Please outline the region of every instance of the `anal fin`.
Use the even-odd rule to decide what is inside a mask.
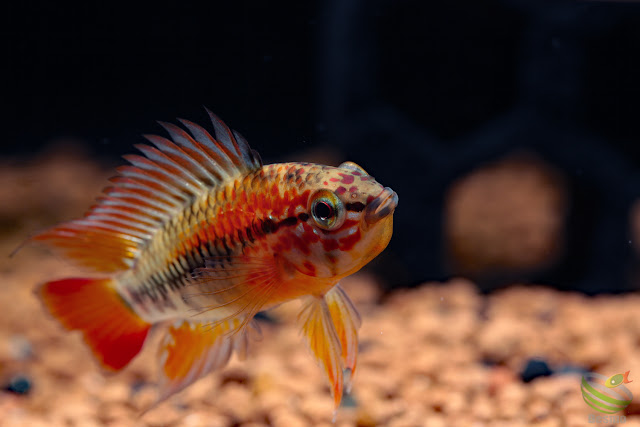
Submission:
[[[230,358],[234,350],[242,357],[246,354],[246,349],[248,341],[248,329],[241,326],[244,322],[240,318],[228,321],[211,323],[187,321],[180,321],[170,326],[161,346],[159,356],[161,367],[159,382],[159,396],[154,406],[180,391],[212,371],[224,367]],[[257,330],[252,320],[248,326]]]

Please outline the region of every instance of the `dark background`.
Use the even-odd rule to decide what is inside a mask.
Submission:
[[[270,164],[309,150],[330,150],[358,163],[400,195],[395,234],[387,254],[374,266],[391,283],[405,285],[449,277],[443,258],[442,215],[444,194],[449,184],[475,167],[523,147],[565,172],[572,192],[566,255],[553,267],[511,279],[535,281],[592,293],[634,289],[630,274],[636,264],[628,233],[629,206],[640,196],[640,119],[640,6],[626,2],[466,1],[453,2],[334,0],[319,2],[204,2],[198,6],[155,4],[150,6],[99,4],[8,3],[2,13],[3,154],[26,157],[58,139],[82,140],[97,158],[110,160],[131,151],[131,144],[142,142],[141,134],[162,131],[153,121],[182,117],[205,123],[204,104],[243,134]]]

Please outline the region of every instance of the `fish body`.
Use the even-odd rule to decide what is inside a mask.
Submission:
[[[623,384],[626,384],[632,382],[632,380],[629,380],[628,377],[630,371],[627,371],[623,374],[617,374],[610,377],[606,379],[604,385],[609,388],[615,388]]]
[[[119,175],[111,179],[113,184],[83,218],[57,226],[33,237],[62,251],[68,258],[100,275],[94,278],[69,278],[46,283],[37,289],[47,309],[68,329],[82,331],[85,341],[104,368],[119,371],[140,351],[152,324],[169,325],[160,350],[160,401],[226,363],[234,350],[243,358],[248,344],[248,331],[257,327],[253,320],[255,313],[300,297],[306,301],[299,319],[306,341],[330,381],[336,406],[355,369],[357,356],[357,331],[360,321],[357,311],[337,282],[361,268],[386,247],[392,235],[392,217],[399,198],[391,189],[381,186],[358,165],[348,162],[336,167],[303,163],[264,164],[241,136],[230,129],[211,112],[216,137],[192,122],[182,121],[189,133],[174,125],[163,124],[173,140],[155,136],[146,137],[155,146],[138,145],[144,155],[124,156],[132,164],[119,169]]]

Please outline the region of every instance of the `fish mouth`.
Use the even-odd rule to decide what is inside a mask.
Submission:
[[[371,225],[388,216],[393,213],[398,203],[398,197],[396,193],[387,186],[375,199],[368,204],[365,211],[364,218],[367,224]]]

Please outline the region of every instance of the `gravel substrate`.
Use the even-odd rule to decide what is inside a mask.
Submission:
[[[608,375],[631,370],[631,380],[640,376],[640,356],[636,350],[640,333],[634,310],[640,302],[639,296],[589,298],[576,294],[564,294],[542,288],[517,287],[486,297],[478,295],[472,284],[459,280],[398,292],[381,301],[372,279],[363,275],[344,282],[363,316],[360,358],[353,391],[337,414],[336,426],[503,425],[586,426],[590,410],[581,398],[578,368],[593,369]],[[298,306],[295,302],[269,313],[272,320],[262,322],[262,339],[254,343],[250,357],[245,362],[233,361],[226,369],[213,374],[139,418],[140,411],[154,399],[155,347],[160,334],[155,334],[140,357],[121,374],[104,377],[77,335],[66,333],[44,313],[30,291],[32,285],[49,277],[49,272],[64,276],[66,267],[45,258],[38,261],[38,268],[29,268],[38,256],[22,257],[19,269],[4,263],[2,270],[3,297],[0,303],[0,376],[5,386],[23,377],[31,388],[26,393],[0,392],[0,425],[46,426],[140,425],[159,426],[200,426],[265,425],[282,426],[331,425],[333,409],[328,387],[303,344],[294,320]],[[529,359],[539,358],[557,373],[525,383],[519,377]],[[640,405],[631,405],[626,412],[628,425],[640,425]],[[628,384],[633,393],[640,381]]]

